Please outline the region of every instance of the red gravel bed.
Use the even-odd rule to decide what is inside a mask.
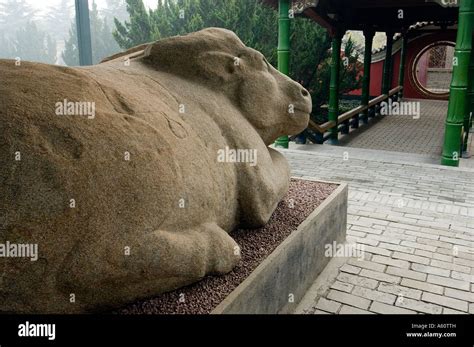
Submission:
[[[231,235],[240,246],[242,258],[240,263],[229,274],[218,276],[208,276],[198,282],[171,292],[164,293],[149,299],[138,301],[114,312],[120,314],[208,314],[221,302],[241,283],[246,279],[255,268],[313,212],[337,187],[337,185],[303,180],[292,179],[288,194],[278,206],[267,225],[258,229],[236,229]]]

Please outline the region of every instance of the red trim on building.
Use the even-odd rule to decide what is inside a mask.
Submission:
[[[404,97],[418,99],[433,99],[448,100],[448,97],[444,96],[439,97],[427,96],[420,91],[413,80],[412,71],[414,62],[418,54],[426,47],[436,42],[443,41],[447,41],[456,42],[456,35],[455,31],[445,31],[421,36],[409,41],[406,61],[405,78],[405,84]],[[384,60],[382,60],[371,64],[371,76],[370,95],[374,97],[381,94],[382,81]],[[393,57],[393,64],[392,88],[396,87],[398,84],[400,61],[400,49]],[[350,95],[361,95],[361,88],[348,93]]]

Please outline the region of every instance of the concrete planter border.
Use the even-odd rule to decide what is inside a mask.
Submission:
[[[331,258],[325,256],[325,246],[334,242],[345,243],[347,220],[348,185],[345,183],[329,182],[306,178],[304,180],[335,184],[339,187],[319,206],[311,213],[309,217],[274,250],[255,270],[214,309],[210,314],[263,314],[292,313],[308,289],[325,267]]]

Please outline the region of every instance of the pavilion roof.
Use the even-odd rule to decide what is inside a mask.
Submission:
[[[303,15],[315,21],[333,33],[339,27],[348,30],[357,30],[372,29],[376,31],[387,31],[400,32],[419,22],[431,22],[444,26],[456,23],[458,16],[458,5],[451,0],[293,0],[292,5],[295,15]],[[279,0],[262,0],[266,3],[276,8]],[[450,2],[454,4],[445,5]]]

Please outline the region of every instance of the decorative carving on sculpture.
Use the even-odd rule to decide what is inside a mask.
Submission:
[[[192,34],[164,39],[115,56],[98,65],[79,68],[71,68],[24,62],[18,67],[10,60],[0,60],[0,212],[0,243],[38,244],[37,260],[4,256],[0,258],[0,312],[88,312],[115,307],[192,283],[211,273],[227,273],[238,263],[240,256],[238,245],[228,234],[238,225],[250,228],[264,225],[288,189],[290,174],[288,163],[280,153],[268,147],[277,137],[302,131],[308,123],[311,101],[309,94],[302,86],[276,71],[260,53],[245,46],[234,33],[223,29],[211,28]],[[218,160],[219,151],[246,149],[256,154],[254,165],[236,160]]]

